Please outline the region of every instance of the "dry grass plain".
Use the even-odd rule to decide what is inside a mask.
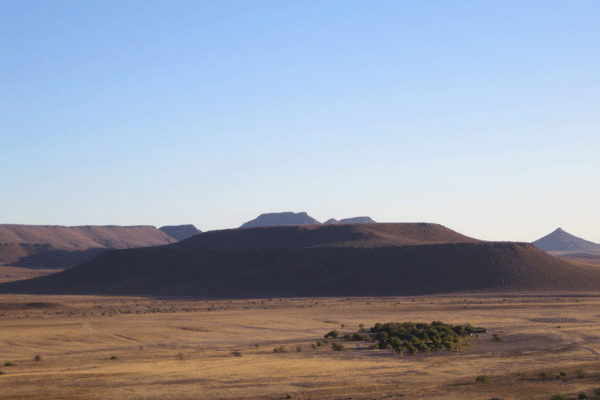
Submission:
[[[572,293],[510,293],[487,295],[448,295],[390,298],[329,298],[226,300],[218,301],[121,297],[1,295],[0,301],[0,399],[222,399],[396,399],[548,399],[555,393],[567,393],[574,399],[581,391],[592,397],[593,389],[600,388],[600,294]],[[368,350],[367,343],[345,342],[346,350],[338,353],[327,346],[311,347],[334,328],[343,333],[354,333],[362,322],[367,328],[378,322],[430,322],[434,320],[455,324],[469,323],[488,328],[488,333],[470,338],[468,348],[461,351],[397,356],[386,350]],[[491,383],[478,383],[474,378],[482,374],[490,375]],[[581,367],[588,373],[584,378],[577,378],[575,371]],[[502,342],[491,341],[493,333],[501,334]],[[274,353],[272,349],[284,346],[286,353]],[[541,372],[549,372],[552,378],[540,379]]]

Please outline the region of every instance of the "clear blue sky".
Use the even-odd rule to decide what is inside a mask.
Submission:
[[[533,241],[559,227],[578,236],[600,243],[600,2],[595,1],[182,1],[35,1],[2,1],[0,17],[0,223],[72,225],[161,225],[194,223],[201,231],[236,227],[264,212],[305,211],[318,220],[367,215],[380,222],[435,222],[480,239]]]

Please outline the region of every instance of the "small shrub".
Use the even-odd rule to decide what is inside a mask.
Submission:
[[[600,388],[595,388],[597,389],[593,389],[593,392],[595,396],[600,396]]]
[[[569,396],[563,393],[559,393],[554,395],[551,397],[551,400],[569,400]]]
[[[547,379],[551,377],[551,374],[548,372],[541,372],[539,375],[540,378],[543,379]]]
[[[314,344],[311,344],[312,349],[315,350],[317,348],[317,344],[313,343]]]
[[[302,346],[297,346],[296,348],[296,352],[301,352],[303,351]]]
[[[330,340],[328,339],[326,339],[322,342],[326,345],[330,343]]]
[[[292,399],[295,397],[293,395],[289,394],[286,396],[286,399]]]
[[[235,357],[241,357],[242,355],[243,354],[239,351],[233,351],[231,354]]]
[[[179,360],[183,360],[184,356],[183,353],[177,353],[176,358]]]
[[[587,373],[586,372],[583,368],[578,368],[580,369],[575,370],[575,375],[576,373],[577,378],[582,378],[586,377]]]
[[[502,342],[503,340],[499,334],[497,333],[493,335],[493,339],[491,339],[495,342]]]
[[[581,392],[583,393],[579,393],[577,398],[581,400],[585,400],[589,398],[588,397],[585,393]]]
[[[118,356],[114,356],[114,355],[109,358],[112,360],[116,360],[120,358]]]
[[[339,331],[335,330],[333,330],[328,333],[324,335],[325,340],[326,339],[331,338],[335,339],[339,337]]]
[[[12,366],[16,366],[16,363],[12,362],[7,362],[3,365],[8,367]]]
[[[41,357],[40,355],[36,355],[34,358],[35,361],[37,362],[41,361]]]
[[[368,346],[369,351],[370,350],[374,350],[378,348],[378,345],[376,344],[372,344]]]
[[[490,382],[490,377],[487,375],[480,375],[476,377],[476,382],[483,382],[485,383]]]
[[[4,371],[0,371],[0,375],[4,375],[6,373]]]
[[[333,344],[332,342],[332,349],[335,351],[341,351],[345,350],[345,348],[342,344],[334,342]]]
[[[564,378],[567,376],[567,373],[566,373],[563,371],[559,373],[560,376]]]
[[[273,350],[274,353],[285,353],[285,349],[282,345],[281,347],[275,348]]]

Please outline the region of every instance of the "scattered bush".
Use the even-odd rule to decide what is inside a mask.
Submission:
[[[372,342],[373,340],[368,334],[361,332],[357,332],[352,335],[345,335],[349,338],[346,340],[353,341],[359,341]]]
[[[581,400],[585,400],[589,398],[588,397],[585,393],[581,392],[582,393],[579,393],[577,398]]]
[[[595,388],[597,389],[593,389],[593,392],[595,396],[599,396],[600,398],[600,388]]]
[[[495,342],[502,342],[503,340],[501,336],[497,333],[493,335],[493,339],[491,339]]]
[[[0,371],[0,375],[4,375],[6,373],[4,371]]]
[[[303,351],[302,346],[297,346],[296,348],[296,352],[301,352]]]
[[[311,346],[314,351],[317,347],[317,344],[313,343],[312,342]]]
[[[547,372],[541,372],[539,375],[540,378],[543,379],[547,379],[551,377],[551,373]]]
[[[282,345],[281,347],[275,348],[273,350],[274,353],[285,353],[285,349]]]
[[[487,375],[480,375],[476,377],[476,382],[483,382],[485,383],[490,382],[490,377]]]
[[[179,360],[183,360],[184,356],[183,353],[177,353],[176,358]]]
[[[241,357],[242,355],[243,354],[239,351],[233,351],[231,354],[235,357]]]
[[[34,358],[35,361],[37,362],[41,361],[41,357],[40,355],[36,355]]]
[[[325,340],[326,339],[331,338],[335,339],[339,337],[339,331],[335,330],[333,330],[328,333],[324,335]]]
[[[563,393],[559,393],[554,395],[551,397],[551,400],[569,400],[569,396]]]
[[[587,373],[586,372],[583,368],[578,368],[580,369],[575,370],[575,375],[576,373],[577,378],[582,378],[586,377]]]
[[[335,342],[333,343],[332,344],[332,349],[335,351],[343,351],[345,350],[345,346],[340,343]]]
[[[563,371],[562,371],[558,374],[563,378],[565,378],[567,375],[568,374]]]
[[[12,362],[7,362],[3,365],[8,367],[12,366],[16,366],[16,363]]]
[[[116,360],[120,358],[118,356],[114,356],[114,355],[109,358],[112,360]]]

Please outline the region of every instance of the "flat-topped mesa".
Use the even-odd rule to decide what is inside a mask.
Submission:
[[[197,234],[202,233],[202,231],[198,230],[194,225],[190,224],[183,225],[169,226],[164,226],[158,229],[164,233],[178,241],[181,241],[186,239]]]
[[[550,252],[588,253],[598,252],[600,249],[600,244],[599,244],[580,238],[569,233],[558,227],[555,231],[531,243],[542,250]]]
[[[355,217],[342,219],[338,221],[337,219],[332,218],[326,221],[324,224],[351,224],[372,223],[377,223],[373,219],[367,216],[358,216],[360,217]]]
[[[292,212],[281,212],[279,213],[267,213],[259,215],[258,217],[241,225],[240,228],[244,228],[268,226],[304,225],[313,224],[320,224],[320,222],[310,216],[305,212],[300,212],[296,213]]]
[[[190,296],[209,298],[319,297],[332,296],[394,296],[465,292],[513,291],[554,291],[558,290],[597,291],[600,286],[600,270],[573,265],[550,255],[527,243],[497,242],[448,243],[365,248],[345,247],[281,248],[249,248],[213,249],[181,245],[196,241],[208,232],[168,246],[110,251],[79,267],[37,279],[0,284],[0,293],[92,294]],[[307,230],[312,225],[298,227],[267,227],[246,229],[237,231]],[[353,228],[372,224],[356,225],[330,225],[321,228]]]
[[[180,248],[231,249],[292,249],[322,247],[344,247],[367,248],[395,246],[411,246],[424,244],[455,243],[476,243],[481,241],[466,236],[438,224],[424,223],[364,223],[362,224],[334,224],[258,227],[242,229],[233,229],[204,232],[184,241],[168,246]]]
[[[361,216],[357,217],[342,219],[338,222],[341,224],[351,224],[372,223],[377,223],[373,219],[367,216]]]

